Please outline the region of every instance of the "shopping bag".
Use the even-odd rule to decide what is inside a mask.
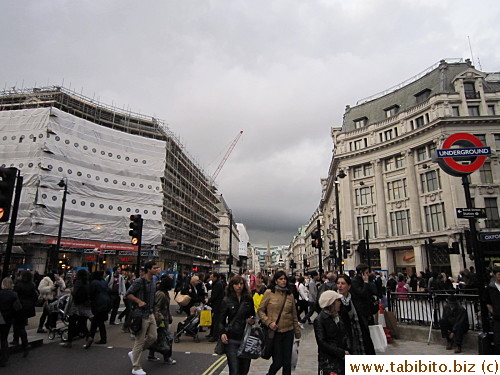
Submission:
[[[241,344],[238,349],[237,354],[238,358],[256,359],[262,356],[263,349],[264,345],[264,334],[261,327],[257,326],[252,326],[247,323],[245,330],[244,338]]]
[[[188,295],[184,295],[180,293],[175,297],[175,302],[176,302],[181,306],[187,306],[191,301],[191,297]]]
[[[172,349],[173,337],[171,333],[170,333],[165,325],[157,327],[157,339],[155,343],[149,347],[149,349],[162,354],[167,357],[171,356]]]
[[[218,355],[222,355],[226,353],[226,345],[222,342],[223,341],[219,338],[214,349],[214,353]]]
[[[199,325],[203,327],[208,327],[212,325],[212,311],[210,310],[201,310],[200,313],[200,321]]]
[[[298,360],[299,348],[300,339],[294,339],[294,341],[292,349],[292,356],[291,361],[292,371],[295,371],[295,369],[297,365]]]
[[[387,339],[384,331],[382,326],[380,325],[371,325],[370,327],[369,325],[370,336],[371,338],[376,352],[385,352],[387,347]]]

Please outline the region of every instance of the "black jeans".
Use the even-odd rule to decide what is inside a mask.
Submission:
[[[90,330],[89,336],[93,339],[97,330],[98,328],[99,330],[100,338],[103,342],[107,340],[107,333],[105,325],[105,321],[107,320],[107,312],[96,312],[98,313],[94,313],[94,315],[91,321]]]
[[[272,363],[268,371],[268,375],[275,375],[283,367],[282,375],[291,375],[291,370],[292,352],[294,337],[294,330],[282,333],[276,332],[274,337],[273,346]]]
[[[310,320],[311,317],[316,310],[316,303],[314,302],[308,302],[309,311],[308,311],[306,315],[302,320],[304,322],[308,320]]]
[[[25,350],[28,346],[28,342],[26,328],[28,321],[27,319],[18,319],[20,320],[15,320],[13,323],[13,340],[17,342],[20,338],[21,340],[22,346]]]
[[[70,342],[75,338],[81,333],[84,336],[88,336],[89,332],[87,328],[87,322],[88,318],[85,316],[72,315],[67,319],[69,320],[68,329],[68,342]]]
[[[11,323],[7,323],[9,324],[4,324],[0,325],[0,364],[2,365],[6,364],[7,361],[9,356],[8,343],[8,335],[11,327]]]
[[[242,342],[234,340],[229,340],[229,342],[226,346],[226,354],[229,370],[229,375],[247,375],[250,369],[251,359],[243,359],[237,357],[237,352],[239,347]]]
[[[120,304],[121,298],[120,300],[120,295],[117,293],[111,293],[111,298],[112,308],[110,318],[110,323],[114,323],[117,315]]]

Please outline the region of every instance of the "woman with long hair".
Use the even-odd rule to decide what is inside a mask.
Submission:
[[[248,374],[250,367],[251,359],[237,358],[237,351],[244,337],[245,329],[247,323],[251,325],[255,324],[254,313],[254,304],[244,279],[239,275],[235,275],[230,280],[226,291],[226,295],[221,304],[221,315],[219,331],[222,343],[225,344],[227,360],[229,368],[229,375],[244,375]]]
[[[91,279],[89,287],[89,293],[91,309],[93,316],[91,320],[90,331],[89,335],[84,346],[85,349],[89,349],[93,342],[97,329],[99,329],[100,339],[96,344],[106,344],[107,340],[107,333],[105,325],[105,322],[108,318],[108,314],[112,307],[112,299],[108,285],[108,284],[104,279],[104,271],[94,271],[91,275]]]
[[[267,375],[274,375],[283,367],[282,375],[291,375],[291,369],[292,351],[294,336],[298,339],[301,337],[301,331],[299,326],[295,301],[287,275],[284,271],[278,271],[273,276],[270,287],[265,293],[258,310],[258,313],[261,320],[269,329],[275,332],[272,351],[272,362]]]
[[[73,285],[70,301],[66,307],[66,312],[69,318],[68,333],[68,341],[60,344],[62,347],[71,348],[73,338],[80,334],[85,336],[89,336],[89,332],[87,326],[87,320],[92,317],[89,285],[88,276],[88,271],[84,269],[77,270],[76,278]]]
[[[299,317],[299,320],[302,313],[307,313],[308,309],[309,294],[308,291],[307,287],[305,285],[305,280],[303,276],[298,277],[297,285],[297,289],[299,294],[298,305],[298,319]]]
[[[366,354],[368,355],[375,354],[373,343],[370,337],[370,334],[367,322],[358,312],[360,308],[354,304],[350,293],[351,285],[351,278],[346,275],[339,275],[337,279],[337,284],[338,292],[342,295],[341,300],[340,318],[345,326],[347,335],[347,345],[350,349],[350,353],[354,355],[361,355]]]
[[[342,295],[334,291],[328,290],[321,294],[319,301],[319,307],[322,309],[314,321],[314,328],[315,336],[318,347],[318,375],[325,374],[335,373],[339,375],[344,375],[345,359],[345,355],[350,355],[347,345],[347,338],[344,325],[340,318],[341,301]]]
[[[19,345],[19,340],[20,338],[23,350],[23,357],[28,356],[28,341],[26,327],[28,324],[28,318],[36,316],[35,305],[38,298],[38,294],[35,286],[31,272],[25,269],[21,274],[14,287],[14,291],[17,293],[22,306],[22,309],[16,316],[13,323],[13,345]]]

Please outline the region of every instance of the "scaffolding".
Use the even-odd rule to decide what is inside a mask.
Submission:
[[[216,215],[218,199],[215,193],[216,190],[210,178],[198,165],[188,153],[177,137],[162,120],[101,103],[97,100],[82,95],[60,86],[18,89],[14,87],[0,92],[0,111],[12,111],[32,108],[53,107],[96,124],[133,135],[166,141],[166,165],[163,177],[161,178],[163,191],[163,209],[162,216],[165,233],[159,250],[171,251],[167,259],[179,260],[188,258],[200,258],[206,260],[215,260],[218,256],[217,240],[219,236],[218,219]]]

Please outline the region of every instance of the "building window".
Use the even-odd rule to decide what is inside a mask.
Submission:
[[[468,106],[468,112],[469,116],[471,116],[475,117],[480,116],[479,111],[479,106]]]
[[[438,170],[434,170],[421,174],[421,179],[422,193],[426,193],[438,190],[441,188],[440,183],[440,177],[439,172]]]
[[[495,116],[495,106],[493,105],[488,105],[487,109],[488,113],[488,115],[493,116]]]
[[[430,144],[420,147],[416,149],[417,161],[420,162],[431,158],[435,152],[436,148],[436,146],[434,143],[430,143]]]
[[[480,179],[482,183],[493,183],[493,178],[491,166],[491,162],[485,162],[481,168],[480,169]]]
[[[368,177],[372,175],[372,167],[371,163],[366,163],[368,164],[359,165],[352,168],[353,172],[353,177],[356,178]]]
[[[472,82],[465,82],[464,85],[464,90],[466,99],[478,99],[479,97],[476,92],[475,89],[474,83]]]
[[[355,129],[358,129],[366,126],[367,124],[367,120],[369,120],[365,117],[364,117],[362,118],[361,118],[354,120],[354,125]]]
[[[403,168],[404,166],[404,160],[405,160],[403,155],[399,155],[395,157],[395,165],[396,169]]]
[[[457,106],[453,106],[452,109],[452,116],[455,117],[459,117],[460,115],[459,107]]]
[[[393,181],[387,183],[388,197],[389,201],[398,200],[403,199],[407,197],[407,188],[406,179],[402,179]]]
[[[480,140],[483,145],[486,145],[486,139],[485,134],[474,134],[474,136]]]
[[[498,152],[500,149],[500,134],[496,134],[494,135],[495,143],[495,148]]]
[[[444,214],[445,212],[443,203],[439,203],[431,205],[424,207],[424,211],[426,223],[426,228],[427,232],[432,232],[439,231],[443,230],[446,225],[445,217]]]
[[[415,128],[419,128],[424,126],[424,118],[425,117],[421,116],[415,119]]]
[[[398,111],[399,106],[395,105],[388,108],[384,109],[386,117],[387,118],[389,118],[396,115]]]
[[[376,225],[376,216],[374,215],[370,215],[366,216],[363,216],[357,217],[358,233],[358,237],[361,238],[365,238],[366,232],[368,230],[370,239],[371,238],[376,238],[377,236]]]
[[[370,186],[369,187],[365,187],[361,188],[355,190],[355,196],[356,206],[366,205],[370,205],[373,204],[373,188],[374,187]]]
[[[384,162],[384,167],[385,171],[391,171],[395,169],[395,167],[394,158],[390,157],[392,158],[385,159]]]
[[[401,211],[391,212],[390,215],[392,235],[396,236],[407,235],[410,233],[410,217],[409,210],[403,210]]]
[[[426,89],[422,91],[416,94],[415,93],[416,103],[419,104],[423,102],[429,98],[431,91],[430,89]]]
[[[363,141],[361,138],[360,140],[356,140],[353,142],[354,148],[354,150],[359,150],[363,148]]]
[[[488,219],[489,220],[500,220],[499,210],[498,209],[497,198],[495,197],[493,198],[484,198],[486,214]]]

